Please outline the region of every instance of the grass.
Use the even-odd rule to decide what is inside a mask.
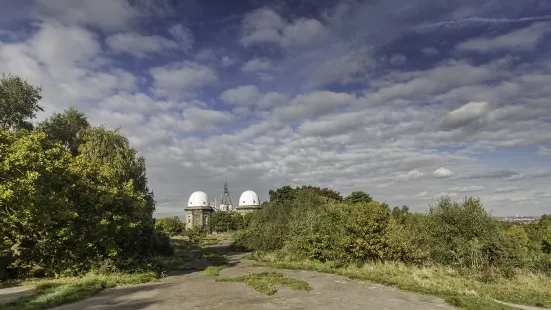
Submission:
[[[225,268],[227,268],[228,267],[223,265],[219,265],[217,266],[211,266],[207,267],[204,271],[206,276],[219,276],[220,271]]]
[[[472,273],[462,273],[452,268],[436,267],[418,267],[397,263],[371,263],[360,267],[354,266],[339,268],[332,267],[330,263],[322,263],[308,260],[296,261],[291,261],[272,254],[256,254],[252,258],[266,263],[270,267],[285,269],[310,270],[341,275],[354,279],[366,280],[396,287],[403,290],[441,297],[450,304],[459,308],[472,310],[493,309],[517,309],[499,303],[493,300],[499,300],[511,303],[551,308],[551,279],[547,276],[524,272],[511,279],[505,279],[501,277],[488,277],[492,280],[481,281],[480,275]]]
[[[10,281],[1,283],[0,288],[15,286],[34,286],[35,288],[33,295],[23,297],[6,304],[0,305],[0,310],[32,310],[47,309],[61,305],[78,301],[88,298],[107,288],[111,288],[119,285],[136,284],[144,283],[153,281],[157,279],[156,273],[137,273],[133,274],[123,273],[118,273],[107,275],[103,275],[91,273],[81,277],[36,280]],[[217,251],[204,249],[197,245],[182,238],[173,238],[171,241],[174,248],[174,255],[169,257],[160,257],[161,264],[168,270],[173,270],[185,263],[194,259],[189,255],[195,253],[196,257],[202,257],[208,260],[214,265],[211,272],[215,271],[219,272],[227,262],[226,257]],[[225,238],[223,235],[217,238]]]
[[[120,285],[137,284],[149,282],[157,280],[156,274],[152,272],[145,273],[125,274],[121,273],[106,275],[102,275],[90,273],[82,277],[54,279],[46,280],[27,280],[20,282],[20,285],[28,285],[35,286],[34,294],[28,296],[22,297],[9,303],[0,305],[0,310],[34,310],[47,309],[88,298],[107,288],[111,288]]]
[[[160,260],[163,267],[167,270],[175,270],[179,266],[183,265],[184,263],[192,261],[194,259],[189,255],[195,253],[200,257],[202,249],[194,243],[188,241],[181,238],[172,238],[171,242],[174,248],[174,255],[169,257],[161,257]]]
[[[307,291],[312,289],[307,282],[287,277],[280,273],[274,272],[263,272],[261,273],[256,273],[238,277],[228,278],[218,278],[215,282],[241,282],[246,284],[257,291],[267,295],[274,295],[277,291],[276,286],[279,285],[286,286],[294,290],[303,290]]]

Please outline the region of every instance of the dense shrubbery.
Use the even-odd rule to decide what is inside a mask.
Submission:
[[[155,230],[163,233],[170,237],[178,236],[183,234],[185,230],[185,224],[176,216],[172,217],[168,217],[155,220]]]
[[[551,217],[545,217],[537,224],[519,226],[500,223],[485,211],[479,199],[467,198],[461,201],[453,201],[447,197],[442,198],[426,213],[410,213],[406,206],[390,209],[386,204],[373,201],[369,195],[357,191],[344,199],[331,190],[310,187],[292,188],[287,186],[270,192],[270,200],[263,209],[251,214],[246,228],[237,232],[235,237],[236,245],[260,251],[272,251],[291,259],[306,259],[329,262],[338,266],[376,261],[393,261],[424,265],[442,265],[471,270],[497,270],[506,275],[516,268],[529,269],[550,272],[550,256]]]
[[[216,233],[231,231],[235,231],[243,228],[245,224],[243,215],[237,213],[233,213],[216,211],[210,216],[209,223],[209,227],[212,232],[218,232]]]
[[[0,269],[0,279],[8,275],[21,277],[74,275],[91,269],[112,270],[140,270],[156,268],[154,257],[157,250],[168,251],[163,237],[155,234],[153,217],[154,205],[153,195],[148,188],[145,172],[145,162],[118,132],[90,126],[84,115],[72,109],[53,116],[33,129],[29,120],[38,109],[39,89],[31,86],[19,78],[9,76],[3,78],[0,84],[0,218]]]

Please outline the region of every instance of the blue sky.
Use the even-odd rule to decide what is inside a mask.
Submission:
[[[181,215],[191,192],[201,190],[219,199],[226,178],[235,203],[241,191],[251,189],[267,200],[268,190],[285,185],[313,185],[333,188],[345,195],[354,190],[363,190],[392,205],[408,205],[420,212],[444,194],[455,199],[477,195],[495,215],[521,214],[537,215],[551,211],[551,2],[543,0],[518,1],[500,0],[453,1],[413,0],[361,1],[357,0],[327,1],[131,0],[0,0],[0,72],[17,74],[43,87],[45,112],[39,115],[39,120],[72,106],[88,114],[92,123],[120,129],[147,160],[149,181],[158,201],[157,216]]]

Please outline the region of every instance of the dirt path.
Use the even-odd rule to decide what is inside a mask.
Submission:
[[[118,309],[150,309],[154,310],[199,308],[204,309],[331,309],[339,310],[348,309],[375,309],[379,310],[390,309],[419,310],[442,309],[453,309],[438,298],[403,292],[385,286],[351,280],[338,276],[306,271],[276,270],[287,276],[307,281],[313,289],[309,291],[296,291],[283,287],[278,287],[278,292],[272,296],[267,296],[255,291],[243,283],[221,283],[215,282],[216,277],[205,276],[203,270],[190,270],[172,274],[158,283],[122,287],[106,290],[91,298],[80,302],[55,308],[59,310]],[[229,260],[233,267],[221,270],[220,276],[237,276],[273,270],[265,267],[250,267],[253,261],[243,259],[243,255],[232,255]]]

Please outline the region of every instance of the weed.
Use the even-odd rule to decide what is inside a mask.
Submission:
[[[263,272],[259,273],[251,274],[244,276],[229,278],[220,278],[215,281],[218,282],[241,282],[245,283],[257,291],[267,295],[274,295],[277,291],[275,287],[277,285],[281,285],[286,286],[294,290],[303,290],[307,291],[312,289],[307,282],[287,277],[280,273],[274,272]]]

